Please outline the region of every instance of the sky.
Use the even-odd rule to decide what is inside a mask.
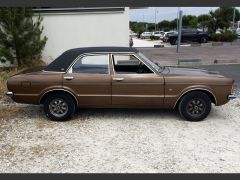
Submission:
[[[154,23],[155,21],[155,8],[156,10],[156,22],[159,22],[163,20],[172,20],[176,18],[177,18],[178,7],[147,7],[149,8],[139,9],[130,9],[130,21],[146,22],[150,22]],[[214,10],[218,8],[216,7],[181,7],[182,12],[183,10],[183,15],[196,15],[205,14],[209,12],[210,10]],[[240,10],[240,7],[238,7],[236,8]]]

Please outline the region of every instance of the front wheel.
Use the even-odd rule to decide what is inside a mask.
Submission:
[[[57,93],[55,94],[51,94],[51,96],[47,96],[44,103],[44,109],[46,116],[52,120],[57,121],[64,121],[70,119],[70,117],[74,114],[75,110],[75,103],[73,99],[70,95],[63,93]]]
[[[178,106],[178,109],[181,116],[185,119],[189,121],[200,121],[206,118],[209,114],[211,110],[211,101],[207,94],[206,94],[202,92],[193,92],[186,94],[181,100]]]

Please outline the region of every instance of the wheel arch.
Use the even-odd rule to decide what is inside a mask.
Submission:
[[[51,89],[53,90],[49,90],[43,93],[40,98],[39,103],[42,104],[43,104],[44,101],[47,96],[53,93],[62,93],[69,94],[73,99],[77,107],[78,105],[78,101],[74,94],[68,90],[64,89]]]
[[[177,107],[182,98],[189,93],[194,92],[202,92],[206,94],[210,98],[211,102],[215,104],[215,105],[217,104],[217,100],[215,95],[211,91],[207,89],[198,88],[196,89],[191,89],[184,92],[180,95],[174,105],[174,108]]]

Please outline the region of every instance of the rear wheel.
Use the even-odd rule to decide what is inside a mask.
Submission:
[[[74,114],[75,110],[75,103],[73,99],[69,94],[63,93],[58,93],[49,95],[45,98],[44,105],[44,109],[46,116],[52,120],[57,121],[64,121],[70,119],[73,114]]]
[[[207,43],[208,41],[206,37],[201,37],[200,42],[201,43]]]
[[[211,110],[211,101],[207,94],[204,94],[206,93],[195,91],[197,92],[192,92],[185,95],[180,101],[178,108],[180,115],[185,119],[189,121],[200,121],[206,118],[209,114]]]
[[[177,39],[172,39],[169,41],[171,45],[176,45],[176,43]]]

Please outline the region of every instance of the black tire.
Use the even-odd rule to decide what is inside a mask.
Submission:
[[[65,93],[51,93],[45,97],[45,100],[43,104],[44,106],[44,111],[47,117],[52,120],[55,121],[65,121],[70,119],[71,117],[75,112],[76,107],[75,103],[73,99],[69,94]],[[54,106],[55,104],[55,108],[54,110]],[[57,105],[57,109],[56,107]]]
[[[209,40],[205,37],[201,37],[200,41],[198,42],[201,43],[207,43],[208,41]]]
[[[211,110],[211,100],[208,96],[208,95],[202,92],[196,91],[195,92],[191,92],[183,96],[185,97],[181,98],[180,102],[178,105],[178,109],[181,116],[182,117],[187,120],[190,121],[200,121],[206,118],[209,114]]]
[[[171,45],[176,45],[176,43],[177,39],[172,39],[169,41]]]

